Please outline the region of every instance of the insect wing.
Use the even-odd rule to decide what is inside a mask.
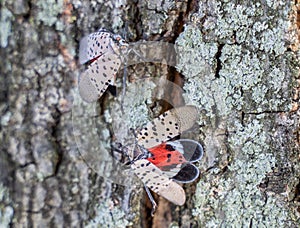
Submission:
[[[188,162],[184,157],[183,154],[177,151],[170,146],[166,143],[163,143],[159,145],[152,148],[149,148],[148,151],[149,151],[151,156],[146,159],[156,166],[161,170],[165,172],[173,171],[173,175],[167,175],[171,177],[175,175],[179,172],[182,165]]]
[[[178,184],[168,177],[158,168],[153,164],[147,160],[145,159],[141,159],[133,162],[132,167],[136,175],[140,178],[143,183],[153,191],[159,195],[165,198],[171,202],[177,205],[183,205],[185,202],[186,197],[183,188]]]
[[[198,109],[194,106],[184,106],[182,107],[174,108],[162,114],[156,118],[151,122],[150,122],[141,130],[137,136],[138,143],[146,148],[150,148],[160,144],[161,143],[167,141],[171,139],[192,127],[196,121],[198,117]]]
[[[148,149],[151,155],[147,160],[156,166],[161,170],[169,177],[178,182],[184,183],[188,183],[194,181],[199,175],[199,169],[189,162],[194,162],[200,160],[203,155],[203,147],[197,142],[193,140],[187,139],[179,139],[181,140],[172,141],[165,143],[163,143],[155,147]]]
[[[81,96],[85,101],[90,103],[96,101],[105,91],[110,84],[113,84],[114,78],[120,66],[121,61],[117,55],[108,53],[103,55],[89,65],[87,70],[82,74],[79,83],[79,92]]]
[[[182,183],[190,183],[196,180],[198,177],[200,173],[199,169],[194,165],[189,163],[185,164],[184,164],[179,171],[175,176],[172,176],[172,179],[177,182]]]
[[[94,33],[93,33],[85,37],[80,41],[79,56],[79,62],[82,64],[95,59],[100,56],[106,53],[113,53],[113,50],[110,44],[111,42],[111,33],[110,33],[106,31],[99,31]]]
[[[194,140],[188,139],[178,139],[180,140],[171,141],[166,143],[166,147],[167,146],[169,150],[174,150],[179,152],[184,156],[185,160],[189,161],[190,162],[195,162],[201,160],[201,157],[202,159],[204,153],[203,148],[201,144]]]

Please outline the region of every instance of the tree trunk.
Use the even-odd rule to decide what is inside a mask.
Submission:
[[[56,0],[19,1],[1,1],[0,37],[1,67],[0,98],[1,102],[0,223],[3,227],[79,227],[86,226],[111,227],[245,227],[300,227],[299,114],[299,2],[286,3],[277,1],[98,1]],[[204,146],[205,156],[197,165],[201,171],[201,176],[195,183],[183,185],[188,199],[184,206],[176,206],[155,195],[159,208],[151,218],[151,206],[138,179],[128,170],[123,168],[110,154],[110,143],[118,140],[124,145],[128,144],[128,127],[137,129],[171,107],[185,104],[195,105],[200,111],[197,127],[181,136],[199,141]],[[131,62],[119,71],[119,76],[116,80],[117,98],[107,92],[97,103],[87,104],[80,99],[77,87],[78,77],[85,67],[78,64],[79,41],[82,37],[99,29],[105,28],[126,38],[134,48],[142,47],[141,40],[168,43],[177,51],[173,58],[150,62],[143,61]],[[171,50],[147,43],[146,48],[152,57]],[[122,76],[125,71],[127,76],[125,97],[122,93]]]

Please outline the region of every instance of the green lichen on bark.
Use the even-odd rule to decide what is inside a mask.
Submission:
[[[265,5],[258,2],[248,5],[211,1],[208,5],[200,4],[199,12],[193,15],[193,22],[186,26],[184,31],[176,41],[179,59],[177,67],[187,79],[184,88],[186,92],[186,97],[194,104],[204,110],[207,118],[199,120],[206,126],[202,129],[206,136],[203,140],[206,154],[206,161],[201,163],[203,169],[211,168],[198,183],[193,214],[199,219],[200,223],[209,227],[233,225],[237,227],[249,225],[274,227],[294,224],[296,220],[292,221],[289,208],[286,203],[280,203],[280,197],[269,194],[266,198],[258,187],[268,173],[272,172],[276,164],[280,164],[275,137],[278,112],[287,114],[291,105],[291,84],[294,70],[291,62],[293,58],[287,48],[288,15],[291,9],[289,5],[284,2],[278,1],[274,3],[269,2]]]

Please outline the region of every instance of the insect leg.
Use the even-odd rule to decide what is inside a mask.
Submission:
[[[121,110],[124,114],[124,110],[123,105],[126,91],[126,87],[127,73],[127,65],[125,60],[124,66],[125,64],[124,68],[123,79],[123,84],[122,82],[123,86],[122,91],[121,106]]]
[[[157,205],[149,189],[145,184],[144,186],[145,190],[148,196],[148,197],[152,204],[151,216],[154,216],[155,210],[156,212]]]

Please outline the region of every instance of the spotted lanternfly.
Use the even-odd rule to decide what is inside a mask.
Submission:
[[[137,136],[137,144],[135,152],[137,154],[130,164],[136,175],[140,178],[144,185],[159,195],[160,195],[176,205],[183,205],[185,202],[185,193],[182,187],[176,182],[183,183],[189,183],[195,180],[199,175],[199,169],[191,163],[200,160],[203,155],[203,148],[198,142],[188,139],[181,139],[174,141],[167,141],[179,135],[183,132],[191,128],[195,122],[198,116],[196,107],[192,106],[185,106],[170,110],[164,113],[150,122],[141,130]],[[153,205],[153,209],[155,210],[156,203],[150,195],[149,197]]]
[[[87,63],[89,64],[88,68],[81,76],[79,82],[79,92],[82,98],[87,102],[93,102],[100,98],[105,91],[109,85],[113,85],[117,71],[118,71],[121,65],[121,54],[126,51],[128,47],[128,43],[119,35],[112,34],[112,33],[102,29],[98,30],[100,31],[91,34],[83,38],[80,43],[79,58],[79,62],[82,64]]]

